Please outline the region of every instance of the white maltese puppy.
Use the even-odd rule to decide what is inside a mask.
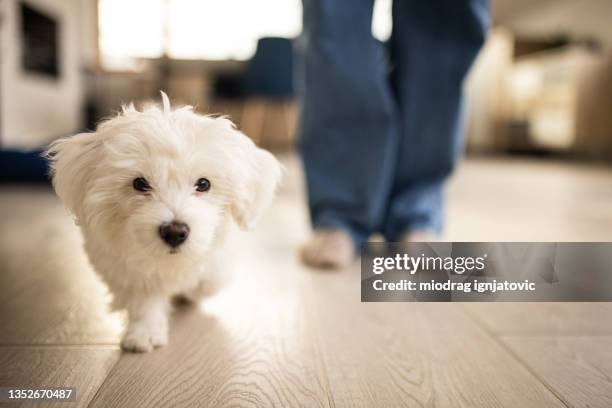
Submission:
[[[163,107],[149,106],[141,112],[129,105],[117,116],[99,125],[95,133],[85,133],[53,142],[47,153],[50,160],[55,190],[81,227],[89,259],[114,296],[113,307],[128,311],[129,323],[121,344],[125,350],[145,352],[166,344],[168,339],[168,316],[171,298],[177,294],[195,302],[211,289],[225,272],[220,263],[221,253],[233,220],[243,229],[249,228],[270,203],[281,176],[281,166],[271,154],[259,148],[227,119],[197,115],[190,106],[172,110],[167,96],[162,91]]]

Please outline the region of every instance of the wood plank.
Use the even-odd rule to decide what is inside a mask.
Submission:
[[[564,406],[557,398],[492,338],[475,324],[454,304],[395,303],[360,303],[359,290],[359,271],[354,270],[334,275],[312,274],[309,303],[316,311],[318,325],[316,331],[332,391],[334,406],[452,406],[471,407],[478,406],[497,407],[520,406],[555,407]]]
[[[94,346],[96,347],[0,347],[0,386],[13,387],[76,387],[77,403],[65,403],[48,401],[44,403],[20,404],[8,403],[7,406],[58,407],[72,406],[79,407],[87,406],[118,358],[120,351],[115,347]]]
[[[612,334],[612,303],[466,303],[462,307],[489,330],[498,334],[583,334]]]
[[[41,187],[15,188],[0,189],[0,280],[0,324],[3,329],[0,333],[0,344],[117,344],[123,320],[120,314],[108,312],[108,295],[105,287],[94,273],[83,251],[80,233],[70,217],[50,188]]]
[[[549,336],[503,336],[502,341],[509,346],[518,357],[525,362],[540,379],[549,384],[567,405],[573,407],[606,408],[612,406],[612,358],[610,352],[612,348],[612,337],[565,336],[561,337]]]
[[[448,219],[444,240],[472,241],[612,241],[612,213],[609,209],[609,204],[612,199],[612,172],[606,166],[588,165],[551,160],[538,160],[507,158],[471,158],[462,163],[450,181],[448,195]]]

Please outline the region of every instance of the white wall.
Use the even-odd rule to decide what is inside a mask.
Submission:
[[[0,141],[1,147],[33,148],[42,146],[56,137],[69,134],[79,130],[82,123],[82,88],[80,70],[80,9],[79,0],[26,0],[29,5],[59,19],[60,79],[55,80],[22,71],[21,64],[19,5],[19,0],[1,0],[0,9],[2,16],[2,26],[0,36],[0,110]]]

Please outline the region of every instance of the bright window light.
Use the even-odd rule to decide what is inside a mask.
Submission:
[[[102,56],[115,59],[128,58],[153,58],[160,57],[163,53],[163,32],[164,0],[99,0],[99,45]]]
[[[302,9],[301,0],[103,0],[99,0],[99,40],[101,59],[104,66],[111,69],[134,67],[136,58],[158,58],[165,54],[170,58],[216,60],[246,60],[254,55],[258,38],[270,36],[293,38],[300,34],[302,27]],[[375,0],[372,33],[377,39],[384,41],[389,38],[391,31],[391,0]]]
[[[230,59],[247,60],[254,54],[258,38],[269,36],[292,38],[300,34],[302,23],[302,9],[300,0],[262,0],[256,1],[238,0],[99,0],[100,47],[102,62],[115,66],[119,61],[137,58],[157,58],[166,53],[170,58],[187,59],[226,60]]]
[[[392,28],[392,0],[376,0],[374,4],[372,23],[372,33],[374,37],[380,41],[384,42],[388,40],[391,34]]]
[[[239,0],[172,0],[169,12],[169,56],[175,58],[200,58],[216,60],[229,59],[246,60],[254,54],[257,41],[260,37],[272,36],[290,38],[295,37],[301,32],[301,2],[297,0],[261,0],[257,1]]]

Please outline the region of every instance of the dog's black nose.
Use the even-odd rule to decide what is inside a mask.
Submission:
[[[185,242],[190,232],[189,228],[186,224],[175,221],[170,222],[162,224],[159,229],[159,234],[162,240],[172,247],[175,248]]]

